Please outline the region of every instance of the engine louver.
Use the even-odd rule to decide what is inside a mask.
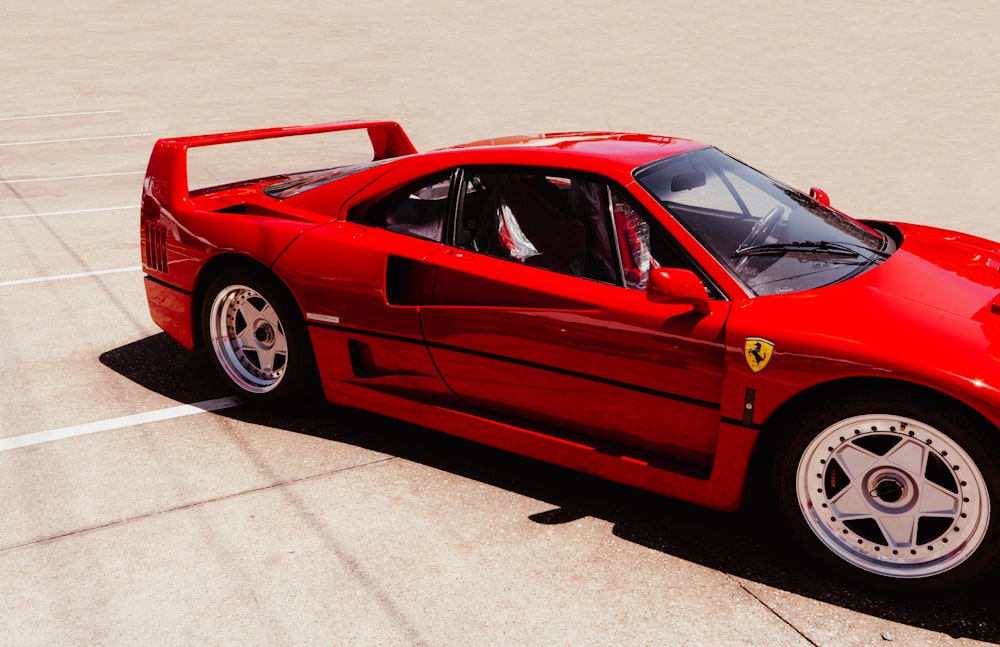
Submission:
[[[144,261],[145,265],[151,269],[164,273],[168,271],[166,248],[166,228],[154,222],[147,221],[145,228],[145,256]]]

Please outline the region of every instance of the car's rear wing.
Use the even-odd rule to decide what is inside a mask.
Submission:
[[[155,144],[147,167],[144,193],[153,196],[159,201],[176,205],[189,199],[187,152],[190,148],[259,140],[334,132],[366,129],[371,142],[374,155],[373,161],[413,154],[417,151],[400,125],[391,121],[365,121],[354,120],[315,125],[271,128],[205,135],[160,139]]]

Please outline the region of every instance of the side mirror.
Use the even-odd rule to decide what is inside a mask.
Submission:
[[[710,314],[711,310],[709,300],[704,286],[699,278],[692,272],[688,270],[673,268],[657,268],[650,270],[646,291],[647,299],[653,303],[676,304],[688,304],[692,306],[695,312],[704,315]]]
[[[817,187],[812,187],[809,193],[810,197],[817,202],[825,206],[830,206],[830,199],[827,193],[821,189]]]

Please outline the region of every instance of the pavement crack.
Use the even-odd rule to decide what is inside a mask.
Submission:
[[[0,554],[57,540],[89,533],[171,513],[188,510],[207,505],[269,490],[283,488],[290,485],[324,478],[339,473],[386,463],[398,457],[388,456],[382,458],[306,476],[282,481],[233,493],[150,512],[66,532],[36,539],[23,543],[5,547],[0,547]]]
[[[761,605],[782,622],[798,634],[810,645],[816,647],[820,646],[791,622],[784,617],[770,605],[746,586],[741,581],[737,580],[738,586],[757,601]]]

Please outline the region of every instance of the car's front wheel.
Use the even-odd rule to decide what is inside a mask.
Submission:
[[[215,278],[206,290],[202,308],[203,336],[210,347],[215,366],[234,391],[248,400],[265,403],[283,402],[306,395],[313,372],[312,354],[306,331],[294,302],[274,281],[259,275],[236,273],[225,273]]]
[[[1000,452],[989,428],[974,416],[916,405],[899,398],[847,404],[831,411],[804,417],[795,424],[775,471],[778,500],[790,525],[826,562],[854,577],[891,589],[917,591],[939,590],[964,585],[995,569],[1000,559],[1000,522],[991,515],[991,502],[1000,501]]]

